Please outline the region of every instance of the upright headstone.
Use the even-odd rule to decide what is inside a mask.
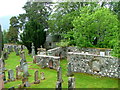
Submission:
[[[26,62],[25,53],[26,52],[22,51],[21,50],[20,55],[24,62]]]
[[[16,66],[16,79],[21,79],[22,77],[21,67],[20,66]]]
[[[73,74],[71,68],[71,62],[69,62],[68,65],[68,69],[67,76],[73,76]]]
[[[1,58],[0,59],[0,90],[3,88],[4,88],[4,84],[3,77],[3,62]]]
[[[9,70],[8,73],[8,81],[14,81],[15,80],[14,75],[14,71],[13,70]]]
[[[44,80],[45,78],[44,72],[39,73],[41,74],[41,80]]]
[[[16,55],[19,55],[19,50],[17,46],[15,47],[14,48]]]
[[[58,81],[56,83],[56,90],[62,90],[62,83]]]
[[[0,26],[0,56],[1,58],[2,50],[2,36],[1,25]]]
[[[23,70],[23,66],[24,60],[22,58],[20,61],[20,66],[22,72]]]
[[[34,76],[34,84],[39,84],[40,82],[40,80],[38,78],[38,71],[35,71]]]
[[[62,77],[62,71],[60,65],[57,70],[57,81],[58,81],[62,83],[63,82]]]
[[[28,78],[23,78],[22,81],[22,86],[25,87],[30,87],[30,85],[28,81]]]
[[[25,61],[25,63],[23,63],[23,77],[25,77],[25,78],[29,76],[28,69],[28,65]]]
[[[32,44],[32,48],[31,46],[32,50],[32,57],[36,56],[35,55],[35,48],[33,42]]]
[[[68,80],[68,90],[70,89],[75,90],[75,78],[73,77],[69,77]]]

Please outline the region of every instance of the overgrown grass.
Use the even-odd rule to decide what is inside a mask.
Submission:
[[[118,88],[118,79],[110,78],[106,77],[102,77],[100,78],[99,76],[86,74],[84,73],[74,73],[75,80],[76,82],[75,81],[76,85],[76,88]],[[35,82],[34,81],[34,74],[35,70],[38,70],[39,72],[39,79],[40,77],[40,72],[44,72],[45,74],[45,78],[46,78],[45,80],[41,80],[40,83],[41,84],[30,84],[32,85],[28,88],[55,88],[57,79],[57,74],[56,70],[50,69],[48,68],[42,69],[38,66],[37,65],[32,63],[33,60],[32,60],[31,56],[27,54],[27,50],[25,51],[26,53],[25,52],[26,56],[26,59],[28,63],[29,72],[31,76],[29,78],[29,83]],[[20,65],[20,57],[15,55],[15,54],[13,51],[10,55],[9,53],[9,58],[5,61],[7,70],[11,69],[14,70],[14,77],[16,73],[15,72],[16,70],[15,69],[17,65]],[[61,60],[61,64],[60,65],[62,68],[62,77],[64,82],[63,82],[62,86],[63,88],[67,88],[68,86],[68,77],[66,76],[67,72],[67,60]],[[9,88],[13,86],[17,88],[19,84],[22,84],[22,81],[21,80],[17,80],[15,81],[9,82],[5,84],[5,88]],[[6,71],[6,79],[8,76],[8,71]]]

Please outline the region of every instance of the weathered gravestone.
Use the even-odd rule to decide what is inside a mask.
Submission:
[[[14,71],[13,70],[9,70],[8,73],[8,81],[14,81],[15,80],[14,75]]]
[[[25,78],[29,76],[28,69],[28,65],[25,61],[25,63],[23,63],[23,77],[25,77]]]
[[[32,44],[32,48],[31,46],[32,50],[32,57],[36,56],[35,55],[35,48],[33,42]]]
[[[68,80],[68,90],[75,90],[75,78],[73,77],[69,77]]]
[[[38,80],[38,71],[35,71],[34,76],[34,81],[35,79],[34,84],[39,84],[40,82],[40,80]]]
[[[44,72],[39,73],[41,74],[41,80],[44,80],[45,78]]]
[[[1,25],[0,26],[0,56],[1,58],[2,50],[2,36]]]
[[[21,71],[23,71],[23,67],[24,61],[22,58],[20,61],[20,65]]]
[[[19,55],[19,50],[17,46],[14,48],[16,55]]]
[[[7,46],[7,51],[9,55],[10,53],[10,46]]]
[[[71,67],[71,62],[69,62],[68,65],[68,69],[67,76],[73,76],[72,70]]]
[[[26,52],[22,51],[20,52],[20,56],[24,62],[26,62],[25,53]]]
[[[22,77],[21,67],[20,66],[16,66],[16,79],[21,79]]]
[[[62,83],[63,82],[62,77],[62,71],[60,65],[57,70],[57,81],[58,81]]]
[[[56,83],[56,90],[62,90],[62,83],[58,81]]]

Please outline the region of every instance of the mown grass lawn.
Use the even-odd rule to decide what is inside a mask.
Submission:
[[[113,78],[103,77],[100,78],[99,76],[86,74],[84,73],[74,73],[76,88],[118,88],[118,79]],[[28,63],[29,72],[31,76],[29,78],[29,83],[35,82],[34,81],[34,74],[35,70],[38,70],[39,72],[39,79],[40,77],[40,72],[44,72],[45,74],[45,78],[46,78],[45,80],[41,80],[40,83],[41,84],[30,84],[32,85],[28,88],[55,88],[57,79],[57,74],[56,70],[50,69],[48,68],[42,69],[38,66],[37,65],[32,63],[33,60],[30,55],[27,54],[27,49],[26,52],[26,59]],[[10,55],[9,53],[9,58],[5,61],[7,70],[12,69],[14,70],[14,77],[16,73],[15,72],[16,70],[15,69],[17,65],[20,65],[20,58],[18,55],[17,57],[13,51]],[[68,86],[68,77],[66,76],[67,72],[67,60],[61,60],[61,64],[60,65],[62,68],[62,77],[64,82],[63,82],[62,86],[63,88],[67,88]],[[22,84],[22,80],[17,80],[15,81],[9,82],[5,84],[5,88],[9,88],[13,86],[16,88],[17,88],[19,84]],[[8,71],[6,71],[6,79],[8,79]]]

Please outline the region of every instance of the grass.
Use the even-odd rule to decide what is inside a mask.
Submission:
[[[99,76],[86,74],[84,73],[74,73],[76,88],[118,88],[118,79],[113,78],[103,77],[100,78]],[[31,76],[29,78],[29,83],[35,82],[34,81],[34,74],[35,70],[38,70],[39,72],[39,79],[40,77],[40,72],[44,72],[45,74],[45,80],[41,80],[40,83],[41,84],[30,84],[32,85],[28,88],[55,88],[57,79],[57,74],[56,70],[50,69],[48,68],[42,69],[38,66],[37,65],[32,63],[33,60],[32,60],[31,56],[27,54],[27,50],[26,51],[25,49],[26,59],[28,63],[29,72]],[[16,70],[15,69],[17,65],[20,65],[20,57],[15,55],[15,53],[13,52],[9,54],[9,58],[6,60],[5,61],[7,70],[11,69],[14,70],[14,77],[16,73],[15,72]],[[64,82],[62,83],[62,87],[65,88],[69,87],[68,86],[68,77],[66,76],[67,72],[67,60],[61,60],[60,66],[62,67],[62,77]],[[9,82],[5,84],[5,88],[9,88],[13,86],[16,88],[17,88],[19,84],[22,84],[22,81],[21,80],[17,80],[15,81]],[[8,71],[4,71],[6,72],[6,80],[8,76]]]

